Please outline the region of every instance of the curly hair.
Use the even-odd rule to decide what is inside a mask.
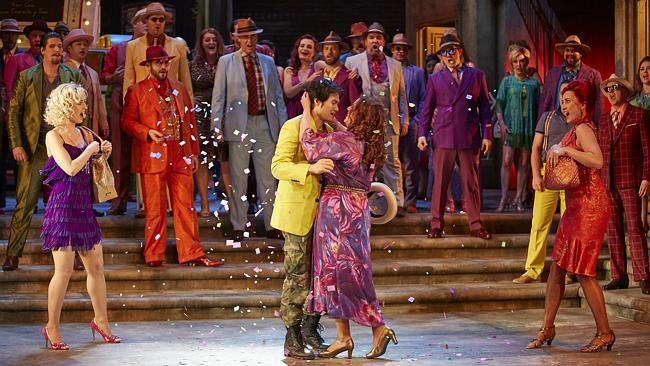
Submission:
[[[87,97],[87,93],[85,89],[82,85],[74,83],[64,83],[55,88],[50,94],[47,100],[44,116],[45,121],[49,124],[55,127],[60,126],[71,121],[71,119],[73,112],[73,105],[81,103],[86,103]]]
[[[299,37],[294,44],[289,61],[289,65],[292,69],[291,71],[293,76],[297,75],[301,65],[301,62],[299,58],[299,54],[298,49],[300,44],[303,39],[308,39],[314,42],[314,59],[316,55],[316,48],[318,44],[318,40],[310,34],[306,34]]]
[[[206,53],[202,45],[203,39],[207,34],[211,34],[216,37],[217,45],[217,60],[223,55],[225,51],[224,41],[220,33],[216,29],[212,28],[206,28],[201,31],[196,41],[194,50],[192,50],[192,54],[194,57],[192,62],[199,64],[203,62],[207,59]]]
[[[349,113],[349,122],[348,131],[353,133],[356,139],[365,142],[365,146],[363,158],[364,163],[375,165],[375,171],[380,170],[386,158],[386,151],[385,147],[386,139],[386,120],[387,112],[380,100],[362,95],[352,106]]]

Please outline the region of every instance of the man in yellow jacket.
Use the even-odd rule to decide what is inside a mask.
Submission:
[[[318,331],[319,314],[304,314],[303,310],[310,286],[310,281],[312,228],[316,213],[320,191],[320,175],[331,171],[335,165],[331,159],[322,159],[314,164],[308,164],[301,146],[299,133],[302,114],[287,121],[281,128],[271,168],[272,174],[279,181],[271,224],[275,228],[282,231],[285,239],[284,248],[284,268],[286,275],[283,285],[281,300],[281,317],[287,329],[284,347],[285,356],[304,359],[313,359],[315,354],[305,349],[305,344],[316,350],[328,349]],[[307,91],[312,102],[311,114],[314,130],[325,131],[326,123],[335,123],[334,116],[337,111],[340,88],[330,80],[318,79],[310,84]]]

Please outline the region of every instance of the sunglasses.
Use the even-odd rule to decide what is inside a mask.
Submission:
[[[612,84],[614,85],[607,86],[604,88],[605,92],[610,93],[614,91],[620,90],[621,86],[620,84]]]
[[[393,48],[395,51],[396,52],[406,51],[405,52],[409,49],[407,47],[403,46],[393,46]]]
[[[440,55],[444,56],[445,57],[453,56],[457,53],[457,49],[455,48],[452,48],[448,49],[440,51]]]
[[[148,19],[155,23],[156,22],[160,23],[164,23],[165,21],[165,17],[153,17],[153,16]]]

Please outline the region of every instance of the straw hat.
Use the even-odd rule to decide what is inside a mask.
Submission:
[[[321,48],[326,44],[339,44],[341,52],[342,53],[344,53],[348,51],[349,47],[336,32],[332,31],[329,32],[329,33],[322,42],[319,42],[318,47],[319,51],[323,49]]]
[[[609,78],[601,82],[600,87],[602,94],[606,94],[605,88],[612,83],[617,83],[621,85],[627,89],[628,93],[628,99],[632,99],[634,97],[635,93],[632,83],[625,79],[620,77],[614,73],[609,77]]]
[[[394,35],[392,42],[387,45],[389,49],[390,48],[397,45],[403,45],[408,47],[410,48],[413,46],[409,43],[408,39],[404,33],[398,33]]]
[[[149,16],[156,15],[164,15],[167,21],[172,19],[172,13],[166,11],[164,7],[161,3],[157,2],[152,2],[147,5],[144,9],[145,9],[144,14],[142,15],[146,20]]]
[[[80,40],[86,40],[89,44],[90,45],[94,41],[94,37],[93,36],[86,33],[83,29],[77,28],[78,29],[73,29],[63,40],[63,50],[67,49],[68,46],[74,42]]]
[[[587,45],[582,43],[580,39],[577,35],[571,35],[566,38],[564,42],[555,44],[555,48],[560,54],[564,54],[564,49],[568,46],[578,48],[582,56],[585,56],[590,53],[591,48]]]

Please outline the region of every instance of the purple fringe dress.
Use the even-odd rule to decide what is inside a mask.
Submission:
[[[374,169],[363,162],[364,143],[356,140],[352,133],[345,131],[323,134],[307,130],[302,138],[302,146],[307,159],[311,163],[324,158],[335,160],[334,170],[330,173],[323,174],[323,190],[319,200],[319,204],[313,232],[312,253],[312,293],[307,302],[308,311],[327,315],[336,319],[348,319],[365,326],[376,327],[384,324],[373,282],[370,240],[370,214],[366,192],[371,186]]]
[[[41,235],[42,243],[42,249],[47,252],[64,248],[71,246],[73,251],[89,251],[102,240],[100,228],[92,209],[92,195],[91,176],[88,165],[74,176],[70,176],[59,167],[51,155],[40,173],[44,179],[43,183],[49,186],[52,190],[46,207]],[[64,143],[64,147],[72,159],[76,158],[82,153],[83,149]]]

